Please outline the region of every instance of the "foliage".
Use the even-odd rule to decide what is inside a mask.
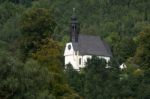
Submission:
[[[0,26],[1,26],[10,18],[15,16],[20,13],[21,13],[22,10],[23,12],[23,6],[12,4],[14,3],[3,3],[1,4],[0,5]]]
[[[124,62],[130,57],[134,56],[134,55],[136,48],[136,44],[133,40],[133,39],[129,37],[125,37],[120,40],[118,41],[120,42],[115,43],[113,47],[113,53],[117,60],[120,64]]]
[[[41,62],[45,62],[43,63],[47,62],[51,62],[50,61],[55,63],[59,63],[55,60],[58,59],[62,58],[61,57],[61,53],[62,55],[61,51],[62,47],[60,43],[51,39],[47,38],[47,40],[46,38],[43,45],[41,45],[40,49],[37,49],[39,50],[35,53],[33,53],[33,57],[37,59],[36,60],[40,61]]]
[[[8,19],[6,23],[4,24],[2,29],[1,32],[0,36],[1,40],[9,42],[16,40],[19,36],[20,37],[21,34],[19,28],[18,17],[13,17],[9,19]]]
[[[92,57],[94,58],[88,60],[86,67],[86,68],[79,72],[75,71],[70,65],[67,65],[66,73],[68,80],[69,84],[77,91],[85,98],[88,99],[101,99],[99,98],[106,99],[139,99],[142,97],[143,99],[147,99],[149,96],[149,81],[150,81],[148,77],[149,77],[149,68],[148,70],[144,70],[140,69],[132,64],[127,64],[127,69],[121,70],[115,65],[117,65],[116,63],[112,61],[111,63],[111,67],[110,68],[106,68],[106,64],[105,61],[95,57]],[[148,88],[146,90],[142,89],[144,88]]]
[[[65,72],[66,78],[68,83],[71,87],[73,89],[80,94],[80,96],[84,97],[82,96],[84,96],[84,80],[85,82],[84,75],[85,77],[84,73],[80,72],[80,74],[78,71],[74,70],[71,64],[68,64],[66,67]]]
[[[149,51],[150,47],[150,39],[149,41],[150,37],[150,28],[149,27],[147,28],[142,32],[138,35],[138,46],[134,57],[135,63],[136,63],[144,68],[149,68],[150,64],[149,62],[150,56],[150,49]]]
[[[51,70],[47,67],[40,64],[36,61],[31,59],[27,61],[24,63],[20,62],[17,58],[13,57],[9,57],[9,55],[2,53],[0,59],[0,98],[5,99],[5,98],[10,99],[8,98],[15,99],[23,99],[21,98],[30,99],[52,99],[52,97],[55,99],[71,99],[80,98],[68,85],[65,81],[62,73]],[[57,68],[59,67],[54,67]]]
[[[50,14],[48,10],[44,9],[40,8],[42,9],[38,8],[40,9],[30,9],[24,13],[21,19],[20,26],[21,24],[21,29],[20,29],[22,33],[22,37],[21,46],[20,44],[22,51],[22,52],[25,56],[23,57],[25,58],[29,56],[28,54],[30,54],[37,51],[38,48],[39,50],[39,45],[40,47],[43,43],[43,40],[47,38],[52,38],[53,32],[54,34],[55,25],[56,25],[51,14]]]
[[[8,98],[15,99],[26,98],[30,99],[34,99],[40,97],[46,98],[50,97],[50,93],[48,91],[49,82],[50,78],[49,79],[49,74],[46,68],[41,68],[41,66],[35,61],[31,60],[29,61],[24,64],[20,62],[15,58],[11,57],[8,57],[7,54],[3,54],[5,55],[1,55],[0,60],[0,80],[0,97],[3,99],[10,99]]]
[[[63,72],[63,67],[61,63],[61,48],[62,48],[60,44],[58,44],[60,43],[51,39],[47,38],[47,40],[46,38],[43,45],[41,45],[41,46],[37,51],[37,52],[32,54],[33,58],[37,60],[41,65],[42,63],[42,66],[47,67],[47,69],[51,75],[50,77],[52,77],[52,80],[50,80],[49,85],[51,86],[50,90],[51,90],[53,95],[58,99],[70,98],[72,99],[76,98],[80,98],[69,86],[65,80],[65,79],[64,75],[65,76]]]
[[[32,1],[36,1],[34,0],[1,0],[0,3],[10,2],[16,4],[21,4],[26,6],[30,6],[32,2]]]
[[[0,99],[80,99],[81,97],[87,99],[149,99],[150,91],[150,72],[149,65],[150,54],[149,50],[150,48],[149,44],[150,32],[149,26],[150,20],[150,15],[149,11],[150,7],[150,0],[74,0],[4,0],[0,0]],[[88,60],[86,68],[79,71],[74,70],[69,64],[64,72],[64,70],[62,53],[66,42],[68,41],[69,27],[70,22],[69,21],[73,7],[77,9],[76,13],[80,24],[80,34],[88,34],[100,36],[106,40],[111,45],[113,56],[114,56],[110,63],[111,68],[106,68],[105,60],[102,60],[95,57]],[[124,61],[128,69],[121,70],[117,67]]]
[[[95,97],[95,99],[104,98],[105,93],[104,90],[105,82],[107,78],[108,75],[107,70],[109,70],[105,68],[106,66],[106,61],[102,59],[100,61],[98,58],[94,57],[90,60],[88,60],[85,70],[86,73],[85,78],[85,91],[86,97],[84,98],[89,99],[91,99]]]

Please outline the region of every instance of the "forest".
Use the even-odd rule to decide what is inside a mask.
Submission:
[[[149,99],[150,95],[150,0],[0,0],[0,99]],[[100,59],[95,56],[87,60],[86,67],[78,71],[74,70],[72,66],[68,64],[65,69],[64,62],[64,56],[63,56],[65,45],[69,40],[70,26],[70,20],[72,13],[72,8],[76,8],[76,12],[80,25],[80,34],[86,34],[95,35],[100,37],[107,42],[108,42],[111,48],[113,56],[109,63],[112,68],[105,68],[107,62],[103,59]],[[127,64],[127,68],[120,70],[119,65],[123,63]]]

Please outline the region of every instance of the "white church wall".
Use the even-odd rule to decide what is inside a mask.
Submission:
[[[78,59],[78,55],[79,54],[75,53],[72,43],[67,43],[66,45],[64,54],[65,58],[65,65],[69,64],[70,63],[73,67],[75,69],[79,69]],[[69,47],[70,45],[70,49]],[[76,54],[77,54],[77,55],[76,56]]]
[[[77,63],[77,61],[78,61],[76,56],[71,55],[69,56],[65,56],[65,65],[69,64],[70,63],[73,67],[75,69],[79,69],[79,67]]]
[[[68,63],[72,64],[73,68],[79,70],[77,69],[84,68],[86,64],[88,58],[92,58],[92,55],[87,55],[81,56],[77,54],[77,56],[74,51],[74,54],[68,55],[65,56],[65,65],[70,64]],[[106,62],[109,62],[110,60],[110,58],[108,57],[99,56],[97,57],[102,58],[106,60]],[[81,62],[80,64],[80,60],[81,58]]]
[[[83,63],[82,67],[85,67],[88,57],[90,60],[92,57],[92,55],[84,55],[82,59],[83,59]],[[110,57],[99,56],[97,57],[105,59],[107,63],[110,61]]]
[[[67,43],[65,47],[65,49],[64,56],[71,55],[75,54],[74,53],[74,51],[72,43]],[[69,48],[70,45],[70,50]]]
[[[107,63],[110,61],[110,57],[100,56],[97,57],[105,59]]]
[[[88,57],[90,59],[93,57],[90,55],[84,55],[83,58],[83,63],[82,67],[85,67]]]
[[[65,58],[65,65],[70,64],[68,63],[72,64],[73,68],[76,69],[84,68],[86,64],[88,58],[92,58],[92,55],[82,55],[84,56],[79,55],[79,53],[77,50],[76,52],[74,51],[72,43],[67,43],[66,45],[64,54]],[[101,58],[106,59],[106,62],[109,62],[110,58],[111,57],[99,56],[97,57]]]

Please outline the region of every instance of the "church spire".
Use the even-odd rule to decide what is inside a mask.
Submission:
[[[72,42],[78,42],[79,28],[77,18],[75,14],[77,14],[75,12],[75,8],[73,8],[73,14],[71,18],[71,27],[70,40]]]

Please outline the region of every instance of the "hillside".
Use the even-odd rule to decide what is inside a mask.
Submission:
[[[0,0],[0,99],[148,99],[150,96],[150,61],[149,63],[150,55],[150,12],[150,0],[62,0]],[[72,15],[72,9],[76,7],[76,12],[80,25],[80,34],[87,34],[99,36],[109,44],[111,48],[113,56],[110,63],[112,67],[111,69],[106,69],[105,66],[106,65],[105,60],[98,59],[94,57],[87,62],[86,67],[79,72],[74,70],[69,64],[64,72],[64,61],[63,53],[65,44],[69,41],[70,25],[70,19]],[[127,65],[127,69],[121,70],[117,67],[124,62]]]

